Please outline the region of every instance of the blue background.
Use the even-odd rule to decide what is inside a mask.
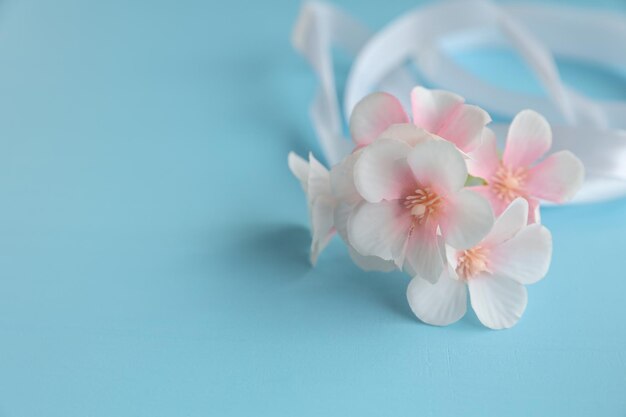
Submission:
[[[408,278],[400,274],[362,273],[352,265],[342,244],[335,240],[314,270],[307,265],[308,233],[306,206],[298,184],[286,168],[287,151],[320,153],[307,114],[316,85],[313,74],[288,43],[299,2],[7,0],[0,3],[0,416],[441,416],[626,415],[626,279],[623,260],[626,243],[626,201],[544,211],[544,221],[554,234],[554,259],[548,278],[529,288],[529,308],[516,328],[498,333],[483,328],[472,313],[455,325],[443,329],[424,325],[412,316],[404,298]],[[459,56],[468,67],[507,85],[533,90],[537,87],[513,55]],[[565,78],[601,97],[626,98],[624,76],[562,62]],[[370,2],[347,0],[338,3],[376,29],[415,5],[415,1]],[[624,1],[577,2],[626,13]]]

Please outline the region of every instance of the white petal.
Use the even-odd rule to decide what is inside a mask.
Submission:
[[[333,221],[334,200],[328,196],[319,196],[312,201],[310,214],[311,220],[312,241],[311,245],[310,262],[315,265],[319,255],[328,244],[334,234]]]
[[[435,137],[425,130],[410,123],[406,123],[404,124],[396,124],[391,126],[381,133],[378,139],[393,139],[405,142],[412,147],[419,143],[425,142],[429,140],[433,140]]]
[[[468,284],[470,296],[471,304],[479,319],[483,325],[492,329],[499,329],[510,328],[518,322],[526,308],[527,302],[527,292],[525,287],[517,282],[502,276],[487,274],[482,274],[468,280]]]
[[[482,143],[480,146],[470,153],[467,162],[469,174],[473,176],[489,180],[499,167],[500,161],[497,149],[497,142],[495,134],[491,129],[485,128],[483,132]]]
[[[407,289],[407,298],[411,309],[416,316],[422,321],[428,324],[440,326],[445,326],[454,323],[465,315],[467,307],[467,290],[464,282],[450,278],[446,270],[434,285],[423,279],[416,277],[410,283]]]
[[[309,160],[308,183],[306,192],[310,203],[319,196],[324,196],[331,197],[330,177],[329,172],[310,152],[309,156]]]
[[[539,114],[531,110],[524,110],[516,115],[509,129],[506,145],[503,157],[504,164],[510,167],[527,167],[533,163],[546,153],[550,149],[552,142],[552,134],[550,126],[546,119]]]
[[[492,229],[482,243],[481,246],[490,247],[497,245],[511,238],[521,230],[527,224],[528,218],[528,202],[522,198],[516,198],[496,220]]]
[[[394,254],[401,255],[411,222],[410,213],[397,202],[382,201],[378,203],[371,203],[365,202],[359,205],[350,217],[348,224],[348,234],[349,242],[362,256],[377,256],[386,260],[393,259]]]
[[[524,228],[512,238],[505,242],[491,249],[489,260],[489,264],[490,268],[494,273],[508,277],[522,284],[531,284],[540,280],[547,274],[550,264],[552,252],[552,239],[549,230],[540,224],[533,224]]]
[[[481,142],[481,136],[485,125],[491,121],[489,114],[479,107],[465,104],[463,98],[450,92],[438,90],[431,90],[421,87],[415,87],[411,93],[413,120],[416,125],[436,134],[453,143],[464,152],[469,152],[476,148]]]
[[[429,186],[442,196],[458,191],[462,188],[467,178],[467,167],[462,155],[453,144],[443,141],[436,141],[424,142],[416,145],[410,153],[408,157],[408,163],[418,183],[423,186]]]
[[[399,100],[390,94],[382,92],[378,92],[369,95],[362,99],[355,107],[351,115],[349,124],[351,135],[355,143],[360,146],[365,146],[371,143],[385,130],[391,125],[401,123],[408,123],[409,119],[402,106]]]
[[[330,183],[333,196],[339,201],[351,204],[358,204],[362,199],[355,186],[354,181],[354,165],[360,156],[361,152],[358,151],[347,156],[338,164],[333,167],[330,172]]]
[[[288,156],[288,164],[289,168],[292,173],[300,182],[302,187],[305,192],[308,186],[308,176],[309,166],[308,162],[293,152],[290,152]]]
[[[405,192],[405,188],[411,184],[407,182],[411,177],[403,163],[411,148],[405,143],[397,140],[387,139],[380,139],[363,150],[354,167],[354,178],[355,186],[361,196],[366,200],[372,202],[378,202],[384,199],[389,200],[400,198]]]
[[[360,254],[352,247],[348,244],[349,253],[351,258],[356,265],[361,269],[365,271],[371,271],[388,272],[393,271],[396,267],[395,263],[390,260],[385,260],[381,258],[373,256],[364,256]]]
[[[494,215],[489,201],[482,196],[468,189],[463,189],[454,196],[449,199],[446,215],[446,219],[440,223],[442,234],[447,243],[457,249],[467,249],[476,245],[488,234],[494,223]]]
[[[335,220],[333,222],[336,229],[341,238],[345,243],[349,243],[348,232],[348,223],[351,216],[356,206],[351,205],[343,202],[338,202],[335,206],[333,215]]]
[[[527,180],[526,187],[530,194],[535,197],[557,203],[563,203],[572,199],[582,186],[584,178],[584,167],[582,163],[575,155],[568,151],[561,151],[553,154],[531,169]]]
[[[411,267],[405,269],[410,271],[414,274],[432,283],[436,282],[440,277],[445,266],[445,252],[443,249],[443,243],[436,234],[436,230],[428,230],[422,227],[416,227],[408,241],[406,247],[406,263]]]

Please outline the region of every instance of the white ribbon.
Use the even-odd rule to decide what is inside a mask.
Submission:
[[[510,118],[525,108],[532,108],[545,115],[553,126],[553,150],[570,149],[584,162],[587,175],[585,185],[573,202],[595,202],[626,195],[626,110],[626,102],[592,100],[562,83],[552,54],[588,61],[617,70],[626,70],[626,17],[601,11],[534,4],[511,4],[499,6],[487,0],[451,0],[414,10],[397,19],[381,31],[373,35],[360,23],[335,7],[319,2],[309,2],[303,8],[294,30],[293,43],[308,60],[319,78],[321,86],[312,106],[312,119],[326,159],[332,166],[351,151],[351,144],[344,133],[344,125],[334,73],[332,49],[337,46],[355,58],[347,80],[343,104],[346,121],[357,102],[372,91],[387,91],[406,101],[412,86],[426,82],[457,93],[487,110]],[[450,51],[479,46],[507,45],[518,53],[533,72],[547,93],[547,98],[506,91],[477,78],[462,68],[449,57]],[[504,138],[508,125],[493,125],[499,138]],[[419,74],[409,71],[408,64],[413,64]]]

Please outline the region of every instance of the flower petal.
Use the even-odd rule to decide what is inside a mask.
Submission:
[[[506,146],[503,156],[503,160],[504,164],[512,168],[523,167],[527,167],[544,155],[550,149],[552,142],[552,134],[550,126],[544,117],[532,110],[523,110],[515,116],[509,129]]]
[[[292,173],[300,182],[302,187],[305,192],[308,185],[308,179],[309,165],[307,161],[293,152],[290,152],[288,156],[288,164],[289,168]]]
[[[348,245],[349,254],[354,263],[361,269],[365,271],[369,271],[390,272],[397,268],[393,260],[385,260],[381,258],[374,256],[364,256],[358,253],[352,246]]]
[[[513,326],[518,322],[526,308],[527,302],[527,292],[525,287],[519,283],[515,281],[502,276],[487,274],[482,274],[468,280],[469,293],[472,306],[482,324],[492,329],[500,329],[509,328]]]
[[[449,199],[446,212],[446,218],[439,222],[443,236],[447,244],[457,249],[467,249],[476,245],[486,236],[491,229],[494,223],[494,215],[489,201],[482,196],[468,189],[464,189]]]
[[[470,152],[480,144],[482,132],[485,125],[491,121],[489,114],[479,107],[465,104],[462,97],[446,91],[438,90],[431,90],[421,87],[415,87],[411,94],[413,121],[416,125],[423,128],[432,133],[436,134],[453,143],[464,152]]]
[[[445,265],[445,254],[442,247],[442,243],[436,232],[436,227],[430,227],[418,226],[413,229],[412,233],[407,242],[405,255],[406,259],[402,264],[408,264],[408,269],[405,265],[403,269],[407,270],[414,274],[432,283],[436,282],[441,275]],[[395,259],[398,264],[399,259],[396,255]]]
[[[510,239],[518,233],[523,227],[527,225],[528,217],[528,202],[522,198],[516,198],[496,220],[490,232],[481,244],[484,247],[492,247],[500,244]]]
[[[334,206],[333,217],[333,222],[334,226],[341,238],[344,242],[349,243],[348,234],[348,223],[351,216],[355,208],[355,206],[343,202],[339,202]]]
[[[411,223],[411,217],[409,212],[396,201],[383,201],[378,203],[365,202],[359,205],[352,214],[348,222],[348,236],[349,242],[362,256],[377,256],[386,260],[394,259],[394,255],[401,256]]]
[[[511,239],[493,248],[490,253],[489,258],[489,264],[491,269],[494,273],[508,277],[522,284],[531,284],[537,282],[547,274],[550,264],[552,252],[552,239],[549,230],[540,224],[533,224],[524,228]]]
[[[415,178],[420,185],[431,187],[436,192],[442,196],[458,191],[462,188],[467,178],[467,167],[462,155],[453,144],[443,141],[435,140],[418,144],[413,148],[408,157],[408,163],[413,173]]]
[[[354,183],[354,166],[359,157],[360,157],[361,151],[357,151],[347,156],[339,163],[333,167],[330,172],[330,183],[333,196],[339,201],[351,204],[356,204],[363,200],[358,192]]]
[[[500,160],[497,149],[497,142],[495,134],[491,129],[485,127],[482,137],[482,144],[469,154],[469,159],[467,160],[468,170],[470,175],[488,180],[494,175],[498,168],[500,163]]]
[[[306,191],[309,203],[310,203],[316,198],[321,195],[328,196],[332,195],[331,191],[329,171],[310,153],[309,156],[309,167]]]
[[[405,123],[403,124],[396,124],[391,126],[381,133],[378,139],[393,139],[405,142],[412,147],[419,143],[434,139],[434,136],[425,130],[410,123]]]
[[[354,166],[354,178],[355,186],[361,196],[366,200],[372,202],[378,202],[384,199],[391,200],[400,198],[404,193],[407,185],[412,186],[410,173],[398,161],[405,159],[411,148],[404,142],[391,139],[380,139],[362,150],[361,154]]]
[[[312,201],[310,209],[311,225],[312,239],[310,257],[311,264],[315,265],[319,255],[329,243],[334,234],[333,219],[334,200],[329,195],[320,195]]]
[[[352,138],[355,143],[359,146],[365,146],[371,143],[385,130],[391,125],[401,123],[408,123],[409,119],[400,102],[397,98],[387,93],[381,92],[377,92],[364,97],[355,107],[351,115],[349,125]]]
[[[501,215],[508,206],[504,200],[499,198],[494,192],[490,186],[474,186],[466,188],[479,194],[485,198],[489,201],[493,210],[495,216]]]
[[[531,169],[526,183],[526,187],[530,194],[536,197],[556,203],[563,203],[572,199],[581,187],[584,179],[584,167],[582,163],[575,155],[568,151],[561,151],[553,154]]]
[[[465,283],[463,281],[452,279],[445,270],[438,281],[434,284],[418,277],[413,278],[407,289],[407,298],[411,309],[416,316],[422,321],[428,324],[440,326],[445,326],[454,323],[465,315],[467,307],[467,291]]]

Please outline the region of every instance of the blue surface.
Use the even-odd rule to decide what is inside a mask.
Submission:
[[[318,151],[307,113],[316,83],[306,64],[290,48],[288,37],[298,9],[298,2],[272,2],[9,0],[0,3],[0,416],[426,416],[623,416],[626,411],[626,280],[622,258],[626,244],[626,201],[544,211],[544,221],[554,234],[554,258],[549,278],[529,288],[529,310],[516,328],[498,333],[482,328],[473,314],[450,328],[428,327],[413,317],[405,301],[406,276],[359,272],[351,263],[342,245],[335,241],[314,270],[307,265],[307,214],[300,188],[286,168],[287,151]],[[341,4],[375,28],[416,4],[411,0],[384,3],[349,0]],[[626,4],[617,0],[599,4],[623,14]],[[490,70],[502,83],[518,72]],[[480,71],[479,61],[465,56],[467,66]],[[624,92],[624,84],[598,89]],[[514,59],[493,58],[514,67]],[[573,78],[590,80],[573,69]]]

